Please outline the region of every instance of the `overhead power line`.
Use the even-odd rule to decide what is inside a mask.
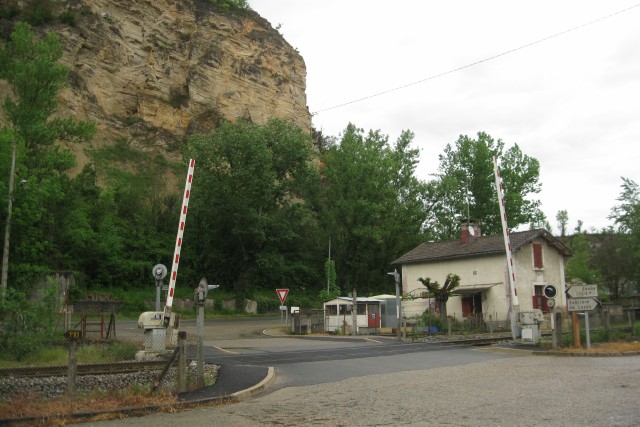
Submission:
[[[580,29],[629,11],[640,6],[639,3],[629,7],[610,14],[587,22],[571,28],[540,39],[497,54],[441,73],[430,76],[423,79],[406,84],[367,96],[322,109],[312,112],[312,116],[324,112],[367,100],[429,81],[496,59],[535,45]]]

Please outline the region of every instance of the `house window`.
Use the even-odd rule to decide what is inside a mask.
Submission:
[[[544,268],[543,261],[543,256],[542,245],[538,243],[534,243],[532,244],[533,252],[533,264],[534,269],[542,269]]]
[[[327,305],[326,307],[328,316],[336,316],[337,314],[337,305]]]
[[[533,306],[534,309],[540,309],[544,313],[549,313],[550,309],[547,303],[548,299],[545,297],[543,292],[545,285],[534,285]]]

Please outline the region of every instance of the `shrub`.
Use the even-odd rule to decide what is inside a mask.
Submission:
[[[436,326],[440,332],[447,331],[447,326],[441,317],[430,312],[430,310],[426,310],[423,314],[421,318],[421,323],[425,326]]]
[[[31,302],[24,293],[11,288],[7,290],[6,299],[0,307],[0,318],[4,319],[4,328],[3,333],[0,337],[0,348],[5,349],[2,353],[3,358],[22,361],[39,352],[44,348],[48,340],[52,339],[55,322],[55,317],[59,307],[56,302],[57,290],[53,285],[46,292],[41,302]]]
[[[175,108],[179,108],[186,105],[189,99],[189,93],[179,88],[171,88],[169,96],[169,104]]]
[[[62,22],[70,26],[75,26],[76,22],[76,17],[74,12],[70,10],[65,10],[59,14],[58,19]]]
[[[31,25],[35,26],[39,26],[43,25],[52,21],[53,17],[52,5],[50,0],[44,0],[42,1],[33,1],[26,9],[27,16],[27,20]]]

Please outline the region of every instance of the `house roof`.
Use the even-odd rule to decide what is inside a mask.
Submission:
[[[382,300],[381,299],[366,297],[357,297],[355,302],[382,302]],[[324,301],[325,304],[331,302],[336,302],[345,301],[350,303],[353,302],[353,298],[349,297],[338,297],[331,300]]]
[[[460,239],[445,241],[423,243],[393,261],[392,265],[432,262],[436,261],[501,254],[505,252],[504,239],[502,235],[495,235],[491,236],[480,236],[465,244]],[[514,253],[536,238],[542,238],[565,257],[573,256],[571,250],[547,231],[542,229],[510,233],[510,242]]]

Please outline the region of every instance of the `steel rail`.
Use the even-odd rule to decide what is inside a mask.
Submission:
[[[159,370],[163,369],[170,361],[163,360],[161,361],[131,361],[108,363],[77,364],[77,375],[97,375],[127,373],[140,371]],[[18,367],[0,368],[0,378],[7,378],[14,377],[18,378],[31,377],[65,376],[68,371],[68,366],[64,365],[56,366],[28,367]]]

